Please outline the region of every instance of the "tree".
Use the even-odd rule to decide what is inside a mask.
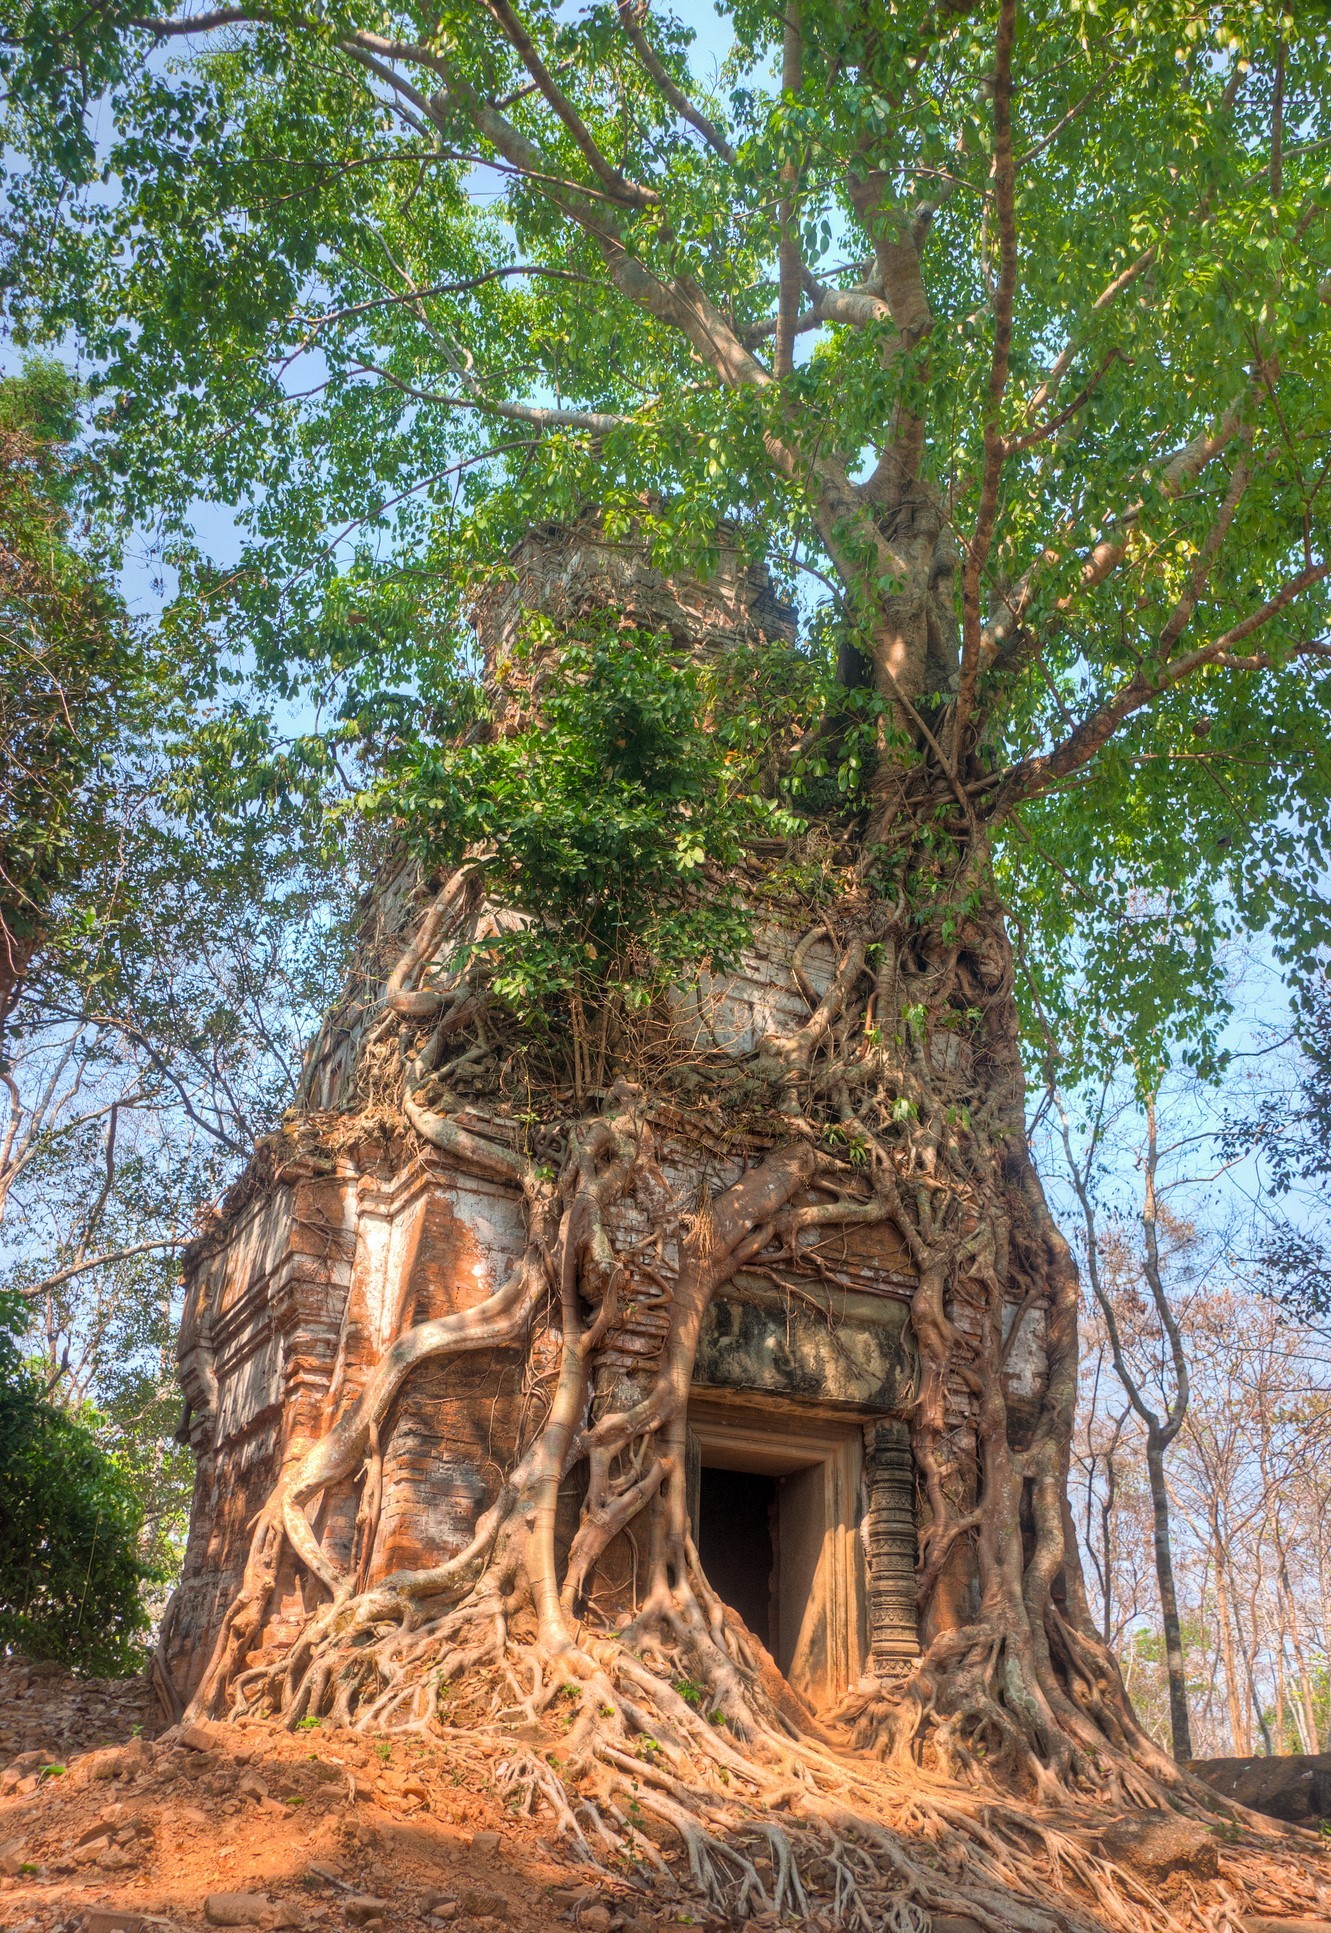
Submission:
[[[560,1284],[564,1370],[545,1426],[455,1577],[435,1635],[447,1656],[492,1659],[496,1602],[533,1610],[525,1652],[543,1689],[581,1687],[580,1747],[619,1751],[655,1721],[729,1776],[728,1743],[691,1724],[668,1680],[620,1647],[592,1656],[554,1584],[552,1497],[571,1447],[593,1468],[576,1565],[593,1563],[603,1530],[648,1511],[661,1541],[645,1640],[702,1677],[756,1751],[786,1749],[758,1684],[708,1641],[707,1590],[686,1543],[681,1412],[700,1315],[729,1270],[797,1225],[793,1198],[816,1183],[820,1219],[895,1226],[914,1258],[921,1381],[913,1438],[932,1513],[919,1587],[927,1602],[953,1547],[974,1545],[979,1607],[942,1632],[903,1696],[863,1712],[860,1736],[904,1757],[926,1738],[952,1771],[1005,1773],[1044,1793],[1182,1779],[1139,1729],[1085,1606],[1065,1498],[1078,1362],[1076,1274],[1027,1156],[1009,918],[1020,923],[1029,980],[1089,1060],[1111,1010],[1143,1060],[1214,1048],[1217,936],[1235,909],[1296,953],[1327,934],[1319,883],[1330,771],[1326,615],[1328,73],[1324,27],[1251,5],[1019,6],[1012,0],[862,8],[736,5],[717,85],[699,86],[680,24],[625,3],[567,19],[552,9],[233,6],[188,18],[10,4],[11,144],[28,162],[13,186],[12,314],[27,333],[74,329],[99,374],[105,475],[128,511],[159,514],[183,583],[177,611],[212,625],[228,673],[322,708],[310,742],[378,782],[418,851],[461,854],[500,895],[533,891],[531,817],[505,749],[522,730],[552,792],[576,758],[597,780],[583,813],[568,790],[556,888],[606,916],[600,935],[551,963],[548,893],[519,944],[480,949],[445,1016],[413,979],[431,945],[430,917],[388,984],[388,1011],[406,1023],[394,1079],[416,1133],[457,1146],[449,1068],[498,1090],[494,1032],[529,1019],[541,970],[552,1029],[535,1111],[557,1157],[498,1164],[529,1201],[530,1251],[481,1340],[523,1333]],[[650,1000],[653,974],[631,951],[639,918],[702,958],[736,850],[773,804],[802,815],[824,858],[804,874],[808,920],[834,932],[838,970],[803,1028],[765,1042],[752,1068],[782,1129],[772,1154],[683,1231],[665,1371],[639,1403],[577,1436],[593,1353],[617,1321],[602,1211],[647,1169],[632,1059],[586,1062],[632,985]],[[533,518],[574,520],[588,505],[675,564],[714,558],[718,526],[826,589],[799,730],[633,642],[648,688],[624,694],[628,662],[578,630],[546,660],[562,720],[507,667],[468,714],[462,592]],[[328,1567],[303,1508],[372,1447],[371,1424],[418,1353],[460,1340],[408,1331],[384,1359],[382,1378],[270,1501],[206,1696],[225,1702],[287,1537],[333,1596],[298,1655],[302,1697],[345,1659],[347,1582]],[[1048,1371],[1032,1415],[1019,1419],[1003,1392],[1004,1310],[1043,1319]],[[940,1466],[947,1389],[960,1379],[979,1404],[980,1460],[974,1497],[950,1493]],[[212,566],[188,521],[198,493],[248,506],[239,563]],[[572,860],[638,827],[627,887],[608,908]],[[607,716],[661,732],[660,760],[635,772]],[[104,94],[116,132],[95,152],[82,116]],[[727,749],[717,721],[758,713],[750,742]],[[1096,997],[1072,1015],[1073,959]],[[697,839],[661,840],[666,813]]]
[[[1327,1183],[1331,1173],[1331,984],[1325,958],[1316,958],[1298,981],[1293,1039],[1298,1055],[1293,1079],[1277,1077],[1265,1083],[1254,1104],[1236,1110],[1227,1135],[1232,1147],[1252,1141],[1263,1155],[1271,1201],[1258,1234],[1258,1254],[1274,1295],[1298,1316],[1323,1316],[1331,1306],[1331,1259],[1324,1237]],[[1275,1210],[1274,1201],[1284,1198],[1286,1213]]]
[[[1098,1156],[1099,1131],[1093,1132],[1081,1163],[1075,1158],[1067,1116],[1062,1118],[1062,1136],[1069,1172],[1083,1215],[1086,1266],[1091,1288],[1106,1328],[1114,1370],[1132,1408],[1146,1430],[1144,1449],[1152,1507],[1154,1559],[1162,1618],[1170,1701],[1171,1736],[1175,1759],[1184,1764],[1193,1757],[1187,1698],[1187,1679],[1174,1574],[1165,1456],[1184,1424],[1189,1402],[1189,1371],[1182,1330],[1165,1283],[1161,1237],[1173,1235],[1173,1249],[1186,1248],[1195,1237],[1187,1226],[1171,1228],[1158,1196],[1159,1154],[1156,1091],[1147,1092],[1143,1100],[1147,1139],[1142,1158],[1141,1252],[1137,1257],[1107,1248],[1097,1224],[1090,1179]],[[1162,1344],[1150,1365],[1149,1380],[1131,1359],[1123,1333],[1125,1314],[1137,1318],[1132,1327],[1140,1329],[1147,1312],[1136,1278],[1145,1279],[1150,1297],[1152,1339]],[[1163,1390],[1163,1402],[1153,1408],[1153,1387]],[[1126,1310],[1121,1296],[1128,1289]]]
[[[14,1289],[30,1309],[26,1337],[57,1433],[78,1433],[95,1410],[120,1480],[147,1512],[153,1594],[178,1570],[192,1477],[189,1455],[174,1440],[181,1410],[171,1351],[179,1301],[178,1253],[257,1138],[272,1128],[294,1093],[304,1038],[339,986],[346,877],[336,863],[314,871],[294,787],[273,810],[235,781],[194,715],[189,686],[198,669],[191,636],[133,623],[110,585],[117,552],[88,489],[95,466],[80,447],[82,390],[61,363],[30,356],[21,375],[0,380],[0,740],[0,1017],[5,1023],[0,1089],[0,1292]]]
[[[295,1096],[303,1043],[341,987],[348,885],[336,865],[315,876],[270,827],[250,854],[236,840],[200,835],[163,813],[161,795],[145,803],[119,760],[108,776],[104,804],[111,854],[95,854],[50,902],[50,944],[34,961],[10,1015],[5,1109],[0,1116],[0,1290],[27,1311],[25,1342],[49,1399],[71,1417],[95,1409],[119,1471],[141,1503],[156,1606],[178,1573],[194,1476],[192,1458],[176,1439],[182,1410],[173,1352],[180,1311],[180,1251],[207,1221],[254,1141],[274,1130]]]
[[[1327,1422],[1326,1362],[1322,1337],[1259,1294],[1238,1286],[1200,1297],[1189,1315],[1189,1346],[1195,1361],[1200,1395],[1178,1447],[1175,1472],[1179,1510],[1206,1555],[1203,1629],[1210,1625],[1219,1655],[1232,1752],[1251,1750],[1254,1718],[1266,1752],[1318,1750],[1318,1700],[1309,1648],[1326,1649],[1324,1436]]]
[[[0,1614],[0,1641],[36,1658],[48,1658],[82,1670],[114,1675],[142,1667],[148,1619],[140,1588],[151,1572],[138,1547],[143,1512],[125,1471],[98,1441],[93,1414],[52,1404],[39,1374],[23,1361],[18,1344],[27,1314],[15,1297],[0,1302]]]
[[[1189,1681],[1193,1738],[1199,1756],[1315,1751],[1325,1736],[1327,1639],[1327,1365],[1324,1335],[1277,1306],[1259,1276],[1226,1273],[1222,1252],[1178,1300],[1180,1325],[1191,1368],[1189,1415],[1169,1457],[1172,1545]],[[1137,1591],[1154,1515],[1145,1488],[1124,1480],[1108,1501],[1110,1592],[1120,1619],[1155,1618]],[[1165,1663],[1155,1630],[1144,1629],[1124,1647],[1138,1705],[1158,1703],[1160,1730],[1168,1732],[1167,1697],[1155,1698],[1149,1666]],[[1122,1401],[1107,1376],[1087,1387],[1081,1429],[1092,1440],[1122,1423]],[[1141,1425],[1134,1441],[1116,1446],[1125,1474],[1144,1459]],[[1097,1595],[1106,1602],[1102,1571],[1096,1573]]]
[[[106,765],[110,746],[130,720],[119,708],[142,674],[136,643],[98,562],[73,540],[70,511],[75,485],[68,449],[77,432],[76,387],[61,364],[34,357],[21,374],[0,380],[0,738],[6,751],[0,789],[0,1029],[32,958],[46,936],[52,899],[105,842]]]

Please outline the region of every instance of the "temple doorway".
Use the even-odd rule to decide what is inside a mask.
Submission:
[[[725,1469],[702,1464],[700,1470],[697,1542],[703,1569],[719,1596],[736,1611],[779,1661],[779,1520],[778,1479],[764,1473]]]
[[[790,1683],[817,1709],[835,1704],[862,1673],[866,1653],[864,1562],[857,1535],[862,1434],[858,1425],[802,1414],[777,1413],[742,1401],[706,1398],[692,1402],[689,1410],[691,1515],[701,1564],[713,1587],[764,1645]]]

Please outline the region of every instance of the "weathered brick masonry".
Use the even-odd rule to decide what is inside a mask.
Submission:
[[[521,1196],[421,1142],[366,1085],[364,1044],[383,1023],[383,984],[429,899],[431,884],[401,865],[374,894],[349,992],[310,1048],[299,1108],[259,1152],[216,1226],[190,1250],[178,1360],[198,1469],[189,1545],[168,1639],[169,1671],[182,1696],[196,1683],[244,1566],[250,1526],[279,1473],[332,1424],[394,1336],[415,1322],[475,1305],[494,1292],[522,1252],[524,1228]],[[783,1669],[814,1703],[828,1705],[866,1672],[892,1676],[917,1652],[914,1603],[917,1506],[907,1424],[914,1388],[908,1312],[914,1277],[894,1230],[848,1230],[736,1277],[712,1307],[698,1356],[691,1413],[695,1508],[705,1518],[729,1492],[708,1471],[739,1473],[754,1510],[767,1510],[771,1556],[769,1644]],[[406,1385],[382,1435],[382,1505],[368,1511],[352,1478],[323,1495],[314,1521],[329,1554],[368,1583],[460,1550],[534,1424],[529,1348],[516,1345],[425,1365]],[[631,545],[611,545],[592,527],[532,533],[515,555],[513,572],[477,599],[477,627],[489,671],[511,650],[525,608],[572,620],[593,607],[669,633],[683,649],[706,651],[791,632],[792,617],[761,576],[727,561],[710,584],[655,573]],[[764,1033],[800,1026],[808,1011],[789,968],[803,926],[798,907],[767,899],[739,972],[679,992],[674,1019],[682,1038],[741,1058]],[[707,1134],[689,1114],[662,1103],[651,1118],[656,1161],[680,1200],[729,1184],[773,1142]],[[315,1601],[317,1588],[287,1555],[259,1655],[274,1656]],[[494,910],[458,895],[421,984],[447,984],[451,951]],[[632,1258],[652,1237],[645,1210],[630,1196],[611,1216],[617,1253]],[[462,1123],[480,1138],[515,1144],[521,1124],[480,1099]],[[803,969],[817,991],[828,985],[836,961],[826,938],[807,949]],[[953,1417],[957,1480],[964,1482],[970,1427],[968,1400],[958,1388]],[[629,1347],[648,1356],[660,1341],[649,1292]],[[626,1550],[619,1592],[633,1594],[633,1552]],[[659,1278],[672,1259],[665,1250],[651,1257]]]

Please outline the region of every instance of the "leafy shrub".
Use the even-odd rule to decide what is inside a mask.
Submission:
[[[471,851],[489,889],[527,920],[487,943],[495,992],[526,1020],[538,1025],[550,1002],[571,989],[615,983],[631,1008],[652,981],[665,981],[709,958],[718,967],[733,959],[747,936],[748,916],[742,895],[726,877],[754,838],[795,836],[806,828],[798,813],[810,788],[828,783],[846,805],[877,721],[846,714],[819,754],[793,751],[797,741],[817,737],[805,728],[843,700],[818,662],[782,646],[737,651],[709,662],[681,661],[669,638],[585,618],[576,637],[549,620],[529,615],[526,636],[507,670],[530,697],[520,728],[434,748],[413,743],[388,775],[378,802],[411,831],[423,858],[445,867]]]
[[[143,1512],[126,1471],[98,1441],[94,1411],[68,1412],[47,1399],[40,1375],[23,1359],[19,1341],[26,1317],[22,1302],[13,1295],[0,1298],[0,1644],[39,1658],[103,1675],[127,1674],[143,1664],[147,1615],[140,1593],[151,1572],[138,1553]]]

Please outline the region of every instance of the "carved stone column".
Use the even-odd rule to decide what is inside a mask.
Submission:
[[[864,1473],[867,1497],[862,1529],[866,1554],[870,1668],[877,1677],[900,1677],[919,1654],[915,1592],[917,1551],[914,1472],[907,1425],[900,1420],[865,1425]]]

